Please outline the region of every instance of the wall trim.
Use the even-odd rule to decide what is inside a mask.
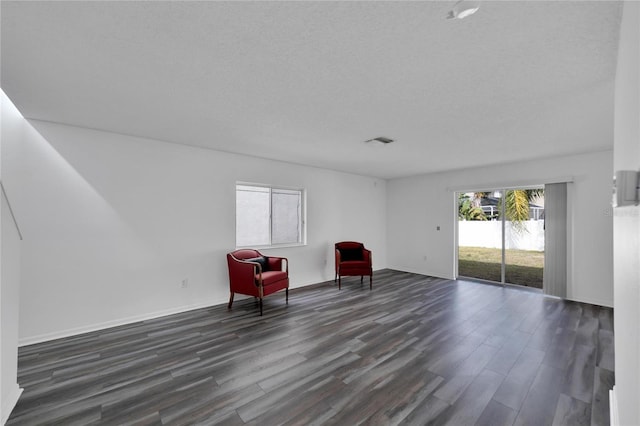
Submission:
[[[609,392],[610,419],[610,426],[616,426],[620,425],[619,421],[618,406],[616,392],[616,387],[614,384],[613,388]]]
[[[423,270],[418,268],[414,268],[407,266],[402,266],[397,265],[393,266],[389,266],[384,269],[388,269],[402,272],[406,272],[435,278],[444,279],[455,280],[452,274],[448,276],[439,272],[431,272]]]
[[[95,324],[58,331],[19,339],[18,346],[19,347],[40,343],[53,340],[77,335],[106,329],[161,317],[174,314],[215,306],[221,304],[209,303],[205,302],[168,309],[124,318]]]
[[[213,307],[224,303],[206,303],[201,303],[183,306],[115,320],[43,334],[19,339],[18,343],[18,347],[20,347],[78,335],[147,320],[198,309]],[[409,267],[395,266],[374,270],[374,273],[385,269],[389,269],[433,277],[442,279],[457,280],[452,276],[445,276],[439,273],[431,273]],[[590,301],[580,300],[569,296],[567,300],[613,308],[612,302],[596,301]],[[324,285],[333,279],[323,282],[298,286],[289,290],[293,290]]]
[[[143,321],[205,308],[211,308],[219,306],[223,306],[228,303],[225,301],[217,303],[201,303],[183,306],[125,318],[86,326],[53,332],[19,339],[18,347],[41,343],[61,338],[71,337],[82,334],[130,324],[137,322]],[[328,280],[289,288],[290,292],[296,292],[335,284],[332,277]],[[236,301],[247,299],[252,297],[239,294],[236,294]],[[388,269],[388,268],[374,270],[374,278],[376,273]]]
[[[589,300],[584,300],[580,298],[576,298],[572,296],[568,296],[564,299],[567,300],[581,303],[599,306],[613,309],[613,302],[611,301],[595,300],[587,301]]]
[[[1,415],[0,425],[4,425],[8,419],[12,411],[15,407],[23,391],[23,388],[21,388],[16,384],[9,395],[3,397],[1,409],[2,417]]]
[[[417,268],[413,268],[401,266],[390,266],[386,269],[391,269],[406,272],[438,278],[444,279],[455,280],[459,279],[469,281],[474,281],[502,286],[502,283],[488,281],[479,279],[472,279],[472,277],[463,277],[457,278],[450,276],[445,276],[442,274],[425,272],[424,270],[418,270]],[[604,307],[613,308],[613,301],[593,300],[584,300],[570,296],[565,298],[565,300]],[[505,285],[518,289],[527,291],[527,287],[523,287],[513,284],[505,283]],[[541,292],[540,295],[548,296]]]

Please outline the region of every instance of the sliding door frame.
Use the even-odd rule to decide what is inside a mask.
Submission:
[[[451,193],[452,206],[452,218],[454,222],[453,233],[454,242],[453,247],[453,273],[454,279],[458,279],[459,275],[458,265],[460,260],[458,254],[459,248],[458,206],[457,194],[461,192],[486,192],[496,188],[502,188],[506,190],[537,187],[555,183],[567,183],[567,226],[568,230],[567,241],[567,293],[571,293],[573,278],[573,241],[572,218],[574,213],[573,208],[573,188],[574,176],[556,176],[556,177],[527,180],[511,181],[506,181],[495,183],[489,183],[470,185],[456,185],[447,187],[445,190]],[[495,284],[502,284],[497,282],[478,279],[478,281],[483,281]]]
[[[454,260],[454,279],[464,278],[477,280],[494,284],[499,284],[503,286],[506,284],[506,248],[506,221],[504,220],[505,216],[505,202],[501,203],[500,213],[501,221],[501,261],[500,282],[475,277],[459,276],[459,238],[458,197],[460,193],[477,192],[500,192],[502,200],[504,199],[507,189],[502,188],[497,190],[495,186],[494,188],[485,188],[482,190],[458,190],[454,191],[455,216],[454,239],[454,249],[455,253]],[[521,188],[510,188],[513,189],[523,189]]]
[[[513,185],[507,186],[503,185],[497,186],[491,188],[485,187],[476,190],[460,189],[453,191],[455,208],[454,247],[455,254],[454,259],[454,275],[455,279],[463,278],[502,285],[516,285],[527,288],[528,287],[506,282],[506,236],[506,201],[507,192],[513,190],[523,190],[540,188],[544,189],[546,184],[536,183],[538,184],[521,185]],[[501,234],[501,252],[500,281],[494,281],[476,277],[460,276],[459,271],[459,235],[458,200],[459,194],[470,192],[498,192],[502,201],[500,208]],[[567,256],[570,256],[568,248]],[[569,240],[566,244],[569,245]]]

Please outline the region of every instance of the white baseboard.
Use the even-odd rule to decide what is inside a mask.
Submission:
[[[454,280],[455,278],[451,275],[448,276],[440,271],[440,272],[421,270],[419,268],[415,268],[407,266],[399,266],[389,266],[385,269],[395,270],[396,271],[412,273],[431,277]]]
[[[588,300],[580,298],[578,298],[571,296],[573,297],[567,297],[566,300],[569,300],[582,303],[600,306],[603,307],[613,308],[613,304],[612,301],[606,300],[602,300],[594,299]]]
[[[18,342],[19,347],[40,343],[53,340],[106,329],[109,328],[157,318],[169,315],[220,305],[226,305],[227,300],[216,302],[212,301],[163,310],[154,312],[90,325],[27,337],[20,338]],[[252,297],[236,294],[235,300],[240,300]],[[299,285],[294,288],[304,287],[307,285]]]
[[[197,304],[168,309],[130,317],[90,325],[33,336],[19,339],[18,345],[19,347],[77,335],[90,332],[97,331],[109,328],[157,318],[165,316],[213,306],[215,303],[201,303]]]
[[[616,386],[614,385],[612,389],[609,393],[610,415],[610,426],[618,426],[620,425],[619,421],[618,406],[616,392]]]
[[[19,398],[23,391],[23,389],[18,387],[17,383],[9,395],[5,396],[3,394],[1,410],[2,415],[1,418],[0,425],[4,425],[8,419],[12,411],[17,403]]]

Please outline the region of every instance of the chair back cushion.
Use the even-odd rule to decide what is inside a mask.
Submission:
[[[340,261],[357,261],[364,260],[363,254],[364,244],[359,242],[351,241],[344,241],[335,244],[335,248],[340,251]]]
[[[268,259],[263,256],[257,256],[259,257],[251,258],[244,259],[242,260],[259,263],[261,266],[261,271],[264,272],[269,270]]]
[[[342,248],[344,249],[339,249],[340,253],[340,257],[341,261],[359,261],[363,260],[363,253],[361,248]]]

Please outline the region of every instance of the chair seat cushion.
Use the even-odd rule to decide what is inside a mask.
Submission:
[[[287,273],[284,271],[268,271],[262,273],[262,280],[264,287],[278,282],[282,280],[287,279]],[[256,282],[258,282],[260,276],[256,274]]]

